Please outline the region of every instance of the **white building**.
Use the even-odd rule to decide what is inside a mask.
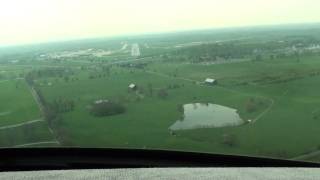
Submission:
[[[215,84],[218,82],[214,79],[210,78],[206,78],[205,81],[206,84]]]
[[[132,44],[131,52],[131,56],[137,57],[141,55],[140,51],[139,46],[138,44]]]
[[[137,87],[135,84],[131,83],[128,87],[131,89],[136,89]]]

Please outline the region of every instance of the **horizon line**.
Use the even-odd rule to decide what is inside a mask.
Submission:
[[[320,21],[316,21],[318,22],[308,22],[288,23],[268,24],[250,25],[236,26],[214,27],[203,28],[185,29],[174,30],[164,31],[153,32],[133,33],[126,33],[115,35],[96,36],[86,37],[69,38],[57,40],[47,40],[39,42],[27,43],[4,45],[0,45],[0,49],[13,48],[29,46],[36,46],[46,44],[66,43],[70,42],[81,41],[89,40],[102,39],[108,39],[123,38],[136,37],[150,35],[163,35],[177,33],[182,33],[200,31],[207,31],[222,30],[243,29],[251,28],[276,27],[287,26],[308,25],[320,25]],[[301,28],[306,28],[304,27],[298,27]]]

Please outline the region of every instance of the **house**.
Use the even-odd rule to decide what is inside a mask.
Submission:
[[[206,78],[205,80],[205,84],[208,84],[212,85],[217,84],[217,81],[214,79],[210,78]]]
[[[137,86],[135,84],[131,83],[128,87],[130,88],[128,89],[136,90],[137,88]]]

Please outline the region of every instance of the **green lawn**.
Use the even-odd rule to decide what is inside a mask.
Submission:
[[[123,69],[117,69],[117,74],[107,78],[95,79],[93,80],[88,78],[72,82],[66,82],[60,81],[51,86],[42,86],[41,89],[44,95],[49,102],[59,97],[70,98],[76,100],[76,107],[74,111],[63,115],[63,119],[60,126],[67,130],[69,138],[74,145],[89,147],[132,147],[141,148],[145,147],[170,149],[181,143],[185,145],[184,149],[197,150],[208,150],[201,148],[197,148],[199,142],[187,137],[174,137],[169,134],[168,127],[172,125],[175,121],[181,118],[181,113],[177,110],[178,105],[193,102],[210,102],[232,107],[238,109],[243,119],[253,119],[265,110],[271,104],[266,98],[258,97],[244,93],[239,92],[229,91],[219,87],[201,86],[192,83],[170,78],[163,77],[146,73],[142,71],[138,71],[131,73]],[[125,98],[136,96],[127,92],[127,87],[132,82],[145,89],[148,83],[152,83],[155,90],[166,87],[170,84],[179,84],[184,87],[168,90],[169,95],[167,99],[161,99],[155,95],[152,97],[146,96],[138,102],[126,102],[127,112],[121,115],[101,118],[97,118],[90,115],[87,106],[97,99],[107,99],[117,97]],[[258,111],[250,114],[244,110],[244,105],[247,100],[253,97],[263,101],[268,105],[260,107]],[[200,144],[210,147],[211,143]]]
[[[18,145],[26,144],[31,143],[35,143],[45,141],[52,141],[54,140],[52,135],[48,129],[48,124],[45,122],[36,122],[38,123],[30,124],[26,125],[8,129],[0,130],[0,147],[12,147]]]
[[[28,121],[40,118],[40,114],[39,109],[36,103],[33,98],[31,93],[25,81],[21,79],[11,80],[5,81],[7,80],[0,81],[0,126],[11,125]]]
[[[319,146],[320,142],[316,136],[320,125],[320,117],[315,117],[315,113],[320,112],[320,75],[310,76],[310,72],[320,72],[320,56],[305,56],[298,62],[289,58],[256,62],[248,62],[214,65],[204,65],[173,62],[153,62],[148,65],[146,70],[168,75],[168,77],[149,73],[141,70],[112,67],[111,75],[99,78],[89,79],[90,74],[102,74],[98,67],[91,67],[86,70],[79,70],[79,66],[84,66],[88,64],[74,63],[78,66],[69,66],[75,71],[70,79],[77,78],[66,82],[63,77],[45,77],[37,79],[37,83],[46,100],[50,102],[60,97],[75,100],[75,111],[61,114],[62,118],[57,122],[56,131],[67,145],[86,147],[110,147],[172,149],[219,153],[223,153],[291,158],[305,153],[315,149]],[[168,128],[183,115],[178,110],[179,105],[193,102],[207,102],[219,104],[237,109],[241,117],[245,120],[260,117],[255,123],[236,127],[218,128],[178,131],[176,136],[170,135]],[[0,81],[1,92],[0,101],[9,103],[0,103],[1,112],[5,115],[0,115],[1,126],[23,122],[39,118],[40,112],[24,80]],[[99,118],[93,116],[89,113],[88,105],[98,99],[106,99],[119,100],[124,103],[127,110],[124,114]],[[25,143],[36,141],[45,141],[52,138],[45,125],[32,124],[36,127],[33,135],[24,137],[28,130],[24,128],[17,128],[17,135],[15,140],[3,139],[3,145]],[[186,78],[201,81],[208,77],[218,78],[219,86],[203,86],[181,79]],[[252,98],[264,103],[254,112],[250,113],[245,110],[245,103]],[[166,99],[162,99],[157,96],[157,91],[170,85],[179,85],[179,88],[167,90],[169,95]],[[145,92],[140,98],[134,93],[127,92],[129,83],[134,83]],[[233,146],[228,146],[223,143],[224,136],[232,135],[235,141]],[[8,137],[15,129],[2,131],[0,137]],[[148,95],[148,83],[152,84],[153,90],[153,96]],[[272,78],[286,80],[282,82],[271,82]],[[52,83],[49,87],[48,82]]]
[[[302,154],[316,148],[320,143],[316,135],[320,125],[320,121],[313,118],[313,112],[320,109],[320,95],[319,76],[305,76],[299,79],[282,83],[238,85],[232,85],[233,81],[250,81],[261,78],[268,74],[273,75],[277,71],[279,76],[286,75],[293,71],[302,74],[306,72],[318,69],[319,64],[318,57],[308,57],[299,63],[285,59],[274,62],[265,61],[257,63],[247,62],[206,66],[173,63],[168,65],[154,63],[147,68],[151,70],[171,75],[174,69],[178,68],[178,77],[183,77],[201,80],[207,77],[219,77],[220,86],[200,86],[190,82],[177,79],[173,77],[165,77],[147,73],[137,69],[133,73],[123,68],[114,68],[110,77],[95,79],[88,79],[86,71],[78,71],[76,75],[81,80],[70,82],[59,81],[50,86],[42,86],[41,90],[49,102],[59,97],[74,99],[76,103],[75,111],[63,114],[63,118],[58,125],[63,128],[71,145],[86,147],[111,147],[173,149],[219,153],[266,156],[289,158]],[[203,129],[195,130],[179,131],[177,136],[171,136],[167,128],[182,116],[177,109],[178,105],[192,102],[209,102],[223,105],[238,109],[242,119],[253,119],[267,110],[256,123],[236,127]],[[93,117],[86,107],[96,99],[115,99],[126,99],[125,104],[128,111],[124,114],[100,118]],[[147,84],[152,83],[154,90],[166,87],[170,84],[180,84],[184,87],[168,90],[169,95],[167,99],[161,99],[155,95],[152,97],[146,96],[139,101],[127,100],[136,95],[128,93],[127,87],[131,82],[147,90]],[[250,98],[255,98],[262,101],[266,104],[259,108],[257,112],[249,113],[245,111],[244,104]],[[225,135],[233,135],[235,139],[235,145],[231,147],[221,143]]]
[[[220,83],[223,85],[233,86],[234,84],[238,84],[242,82],[257,82],[254,80],[260,80],[266,77],[286,77],[293,74],[302,75],[315,71],[320,71],[320,56],[309,56],[302,58],[299,63],[294,59],[289,58],[285,58],[273,60],[268,60],[257,62],[247,61],[249,62],[231,63],[227,64],[211,65],[191,64],[174,62],[170,63],[170,62],[163,63],[163,62],[154,63],[148,66],[149,70],[154,70],[171,75],[175,75],[200,81],[204,81],[205,78],[209,77],[217,79],[221,81]]]

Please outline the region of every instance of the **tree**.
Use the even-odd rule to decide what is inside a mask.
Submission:
[[[75,104],[73,100],[63,98],[60,98],[56,99],[49,105],[51,110],[55,112],[56,113],[62,113],[69,112],[74,110]]]
[[[261,61],[262,60],[262,56],[263,55],[259,54],[255,56],[255,61]]]
[[[237,145],[237,143],[236,136],[231,134],[225,134],[223,135],[222,144],[229,146],[229,147],[233,147]]]
[[[299,52],[295,51],[294,55],[296,59],[297,62],[300,62],[300,56]]]
[[[158,97],[161,97],[159,98],[164,99],[168,97],[168,92],[164,89],[162,89],[158,91]]]
[[[249,101],[246,102],[245,107],[246,112],[251,113],[255,112],[257,109],[257,104],[254,98],[250,98]]]
[[[102,117],[105,116],[110,116],[118,114],[124,113],[126,110],[124,106],[118,103],[107,101],[109,102],[104,102],[96,104],[97,103],[93,104],[93,105],[90,111],[94,116]]]
[[[150,83],[148,83],[148,89],[150,96],[153,96],[153,85]]]
[[[275,55],[271,54],[270,57],[271,60],[274,60],[275,59]]]
[[[177,107],[178,111],[182,113],[184,112],[184,108],[183,104],[178,104]]]
[[[69,80],[69,76],[65,76],[64,78],[65,82],[68,82]]]
[[[73,100],[70,100],[69,102],[70,110],[73,111],[75,106],[75,104]]]

